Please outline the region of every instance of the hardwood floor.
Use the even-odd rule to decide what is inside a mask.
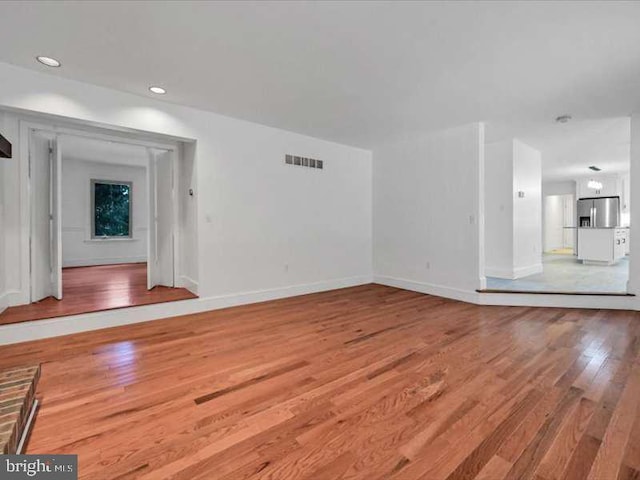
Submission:
[[[11,346],[0,347],[0,367],[43,361],[39,393],[42,403],[27,453],[78,453],[81,479],[314,479],[564,479],[615,480],[638,479],[640,474],[640,325],[637,312],[513,307],[483,307],[376,285],[358,287]]]
[[[63,270],[63,300],[50,297],[39,302],[9,308],[0,314],[0,325],[42,319],[120,308],[196,298],[194,294],[183,288],[171,288],[159,286],[147,291],[147,271],[145,262],[126,264],[65,268]]]

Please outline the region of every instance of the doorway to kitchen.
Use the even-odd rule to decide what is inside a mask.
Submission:
[[[531,126],[518,132],[519,137],[487,144],[485,150],[485,259],[486,291],[518,293],[546,293],[626,295],[629,275],[630,215],[630,117],[606,119],[575,120]]]

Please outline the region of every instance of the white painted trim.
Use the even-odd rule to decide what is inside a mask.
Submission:
[[[198,282],[189,277],[185,275],[181,275],[178,280],[177,286],[180,287],[185,288],[193,293],[197,295],[198,291],[198,286],[199,286]]]
[[[516,279],[543,272],[543,266],[542,263],[540,263],[528,266],[515,268],[513,274],[513,278]]]
[[[355,276],[308,284],[295,285],[278,288],[187,300],[109,310],[100,312],[32,321],[0,326],[0,345],[16,343],[124,325],[137,323],[241,305],[343,288],[371,283],[372,279],[368,276]]]
[[[21,199],[20,204],[25,206],[21,211],[20,221],[21,227],[21,253],[22,263],[20,299],[8,305],[19,305],[31,303],[31,295],[32,273],[30,269],[31,261],[31,252],[30,248],[32,209],[29,172],[30,135],[32,130],[48,131],[54,134],[76,136],[165,150],[172,152],[173,186],[178,185],[179,181],[176,164],[180,161],[181,145],[178,141],[179,137],[173,137],[162,134],[151,134],[155,137],[161,137],[163,141],[158,141],[149,139],[150,132],[140,132],[124,130],[111,126],[104,126],[94,125],[90,122],[78,121],[78,127],[69,127],[70,119],[58,120],[49,115],[44,118],[22,118],[19,113],[17,116],[20,146],[19,151],[21,191]],[[174,269],[174,286],[179,265],[177,250],[178,225],[176,212],[174,216],[174,243],[173,247]],[[72,259],[66,266],[82,266],[72,264]],[[183,142],[192,142],[192,139],[184,139]],[[93,265],[105,264],[101,259],[99,263]],[[148,261],[146,257],[140,261]],[[150,229],[143,227],[145,231]],[[84,265],[92,265],[90,262]]]
[[[79,259],[69,259],[64,261],[63,268],[71,267],[92,266],[109,265],[133,263],[147,263],[147,256],[137,256],[135,257],[107,257],[101,258]]]
[[[505,268],[485,267],[485,275],[490,277],[514,280],[516,279],[543,272],[543,267],[542,263],[513,269]]]
[[[463,301],[480,305],[517,306],[601,309],[632,310],[640,310],[640,298],[631,296],[574,295],[542,294],[489,293],[473,292],[448,287],[385,276],[375,275],[374,282],[380,284],[417,292]]]
[[[478,293],[475,291],[471,291],[433,284],[382,275],[374,275],[374,282],[378,284],[384,285],[427,294],[449,298],[472,303],[477,303],[477,299]]]
[[[486,277],[500,278],[505,279],[514,279],[513,269],[494,267],[485,267],[485,273]]]
[[[546,294],[538,294],[488,293],[478,293],[478,305],[512,306],[548,307],[567,308],[596,309],[631,310],[640,310],[639,297],[626,296],[584,295]]]
[[[4,293],[0,294],[0,313],[2,313],[9,305],[8,300],[8,296],[7,292],[2,292]]]
[[[19,290],[8,290],[3,293],[4,299],[7,307],[29,303],[28,298],[25,302],[23,292]],[[2,301],[0,298],[0,304]]]
[[[35,398],[26,423],[18,445],[17,447],[16,454],[20,455],[23,451],[25,444],[30,432],[36,412],[39,406],[39,402],[37,398]]]

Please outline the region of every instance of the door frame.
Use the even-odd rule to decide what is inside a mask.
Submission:
[[[31,134],[34,130],[47,132],[57,136],[73,136],[126,144],[172,151],[172,181],[175,188],[179,183],[177,163],[180,159],[181,152],[179,140],[164,142],[146,139],[144,133],[126,132],[115,130],[111,133],[106,133],[98,127],[86,126],[86,129],[75,128],[39,120],[19,119],[20,146],[19,150],[20,170],[21,181],[26,187],[21,194],[21,202],[25,207],[21,212],[21,237],[27,240],[22,242],[21,261],[21,278],[25,279],[25,284],[22,290],[22,301],[17,304],[31,304],[33,274],[31,266],[32,259],[31,250],[33,207],[30,171]],[[173,239],[173,267],[174,286],[178,286],[177,274],[180,270],[180,258],[179,251],[180,235],[177,234],[179,225],[178,218],[179,209],[175,208],[172,219]],[[150,253],[147,252],[147,261]]]
[[[179,252],[178,245],[179,237],[177,228],[179,224],[179,208],[176,208],[177,192],[179,183],[178,172],[179,149],[175,148],[169,148],[147,147],[148,160],[147,171],[147,187],[148,199],[149,227],[147,235],[147,287],[150,290],[156,286],[150,287],[151,281],[151,273],[149,267],[151,260],[151,238],[154,237],[154,251],[157,255],[157,224],[156,220],[157,214],[157,168],[155,164],[151,169],[153,153],[152,150],[162,150],[169,153],[171,173],[171,200],[173,204],[171,219],[171,237],[172,245],[171,249],[172,259],[172,271],[171,275],[173,288],[179,286],[177,273]],[[153,192],[154,199],[152,207],[151,192]]]
[[[52,176],[52,152],[51,143],[55,138],[55,134],[47,130],[36,128],[29,128],[28,132],[29,156],[28,182],[27,186],[29,194],[29,199],[30,203],[29,208],[29,275],[29,290],[28,292],[30,304],[42,298],[34,299],[34,292],[36,271],[32,267],[34,263],[35,252],[33,246],[34,245],[35,229],[34,221],[35,217],[33,197],[35,194],[32,185],[32,179],[31,150],[33,146],[33,137],[37,131],[49,142],[49,164],[47,168],[49,171],[49,176],[48,180],[49,184],[49,227],[50,231],[49,242],[49,257],[50,263],[49,267],[51,268],[53,253],[53,241],[51,237],[53,233],[51,230],[51,210],[53,202],[52,199],[54,194],[51,190],[53,177]],[[49,275],[50,288],[48,293],[53,294],[53,288],[52,273],[50,270]]]

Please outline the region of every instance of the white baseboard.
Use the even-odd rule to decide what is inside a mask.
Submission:
[[[535,264],[527,266],[515,268],[513,273],[514,275],[513,279],[516,279],[543,272],[543,267],[542,263],[537,263],[539,264]]]
[[[193,293],[197,295],[198,293],[198,282],[189,277],[185,275],[183,275],[179,277],[177,286],[184,288],[185,288]]]
[[[134,263],[147,263],[147,256],[140,256],[138,257],[109,257],[103,258],[81,259],[68,259],[63,261],[63,268],[70,267],[92,266],[107,265],[117,264]]]
[[[9,290],[4,292],[4,302],[6,302],[6,307],[8,307],[25,304],[25,303],[29,303],[29,293],[18,290]],[[0,300],[0,304],[3,302]]]
[[[483,305],[610,309],[640,310],[640,297],[622,296],[608,296],[482,293],[381,275],[360,276],[337,279],[322,282],[240,293],[118,309],[79,315],[40,320],[0,326],[0,345],[16,343],[154,320],[294,296],[366,284],[373,282],[402,289]]]
[[[380,284],[417,292],[463,301],[480,305],[516,306],[547,307],[595,309],[640,310],[640,297],[626,296],[578,295],[563,295],[528,293],[519,294],[505,293],[484,293],[464,290],[380,275],[374,275],[374,282]]]
[[[379,284],[403,289],[442,297],[449,298],[466,302],[474,303],[478,303],[478,293],[474,291],[460,289],[444,286],[422,282],[387,276],[381,275],[374,275],[374,282]]]
[[[520,294],[506,293],[478,293],[478,305],[512,306],[545,307],[564,308],[595,309],[628,310],[640,310],[640,301],[638,297],[630,296],[582,295],[558,294],[548,294],[524,293]]]
[[[512,269],[495,267],[485,266],[485,276],[488,277],[506,279],[514,279],[514,273]]]
[[[491,267],[485,266],[485,276],[489,277],[513,280],[535,274],[544,272],[542,263],[510,269],[508,268]]]
[[[2,292],[0,295],[0,313],[2,313],[9,305],[8,299],[7,292]]]
[[[355,276],[314,283],[233,294],[201,298],[119,309],[5,325],[0,325],[0,345],[16,343],[94,330],[137,323],[235,306],[272,300],[293,296],[325,291],[371,283],[373,279],[369,276]]]

